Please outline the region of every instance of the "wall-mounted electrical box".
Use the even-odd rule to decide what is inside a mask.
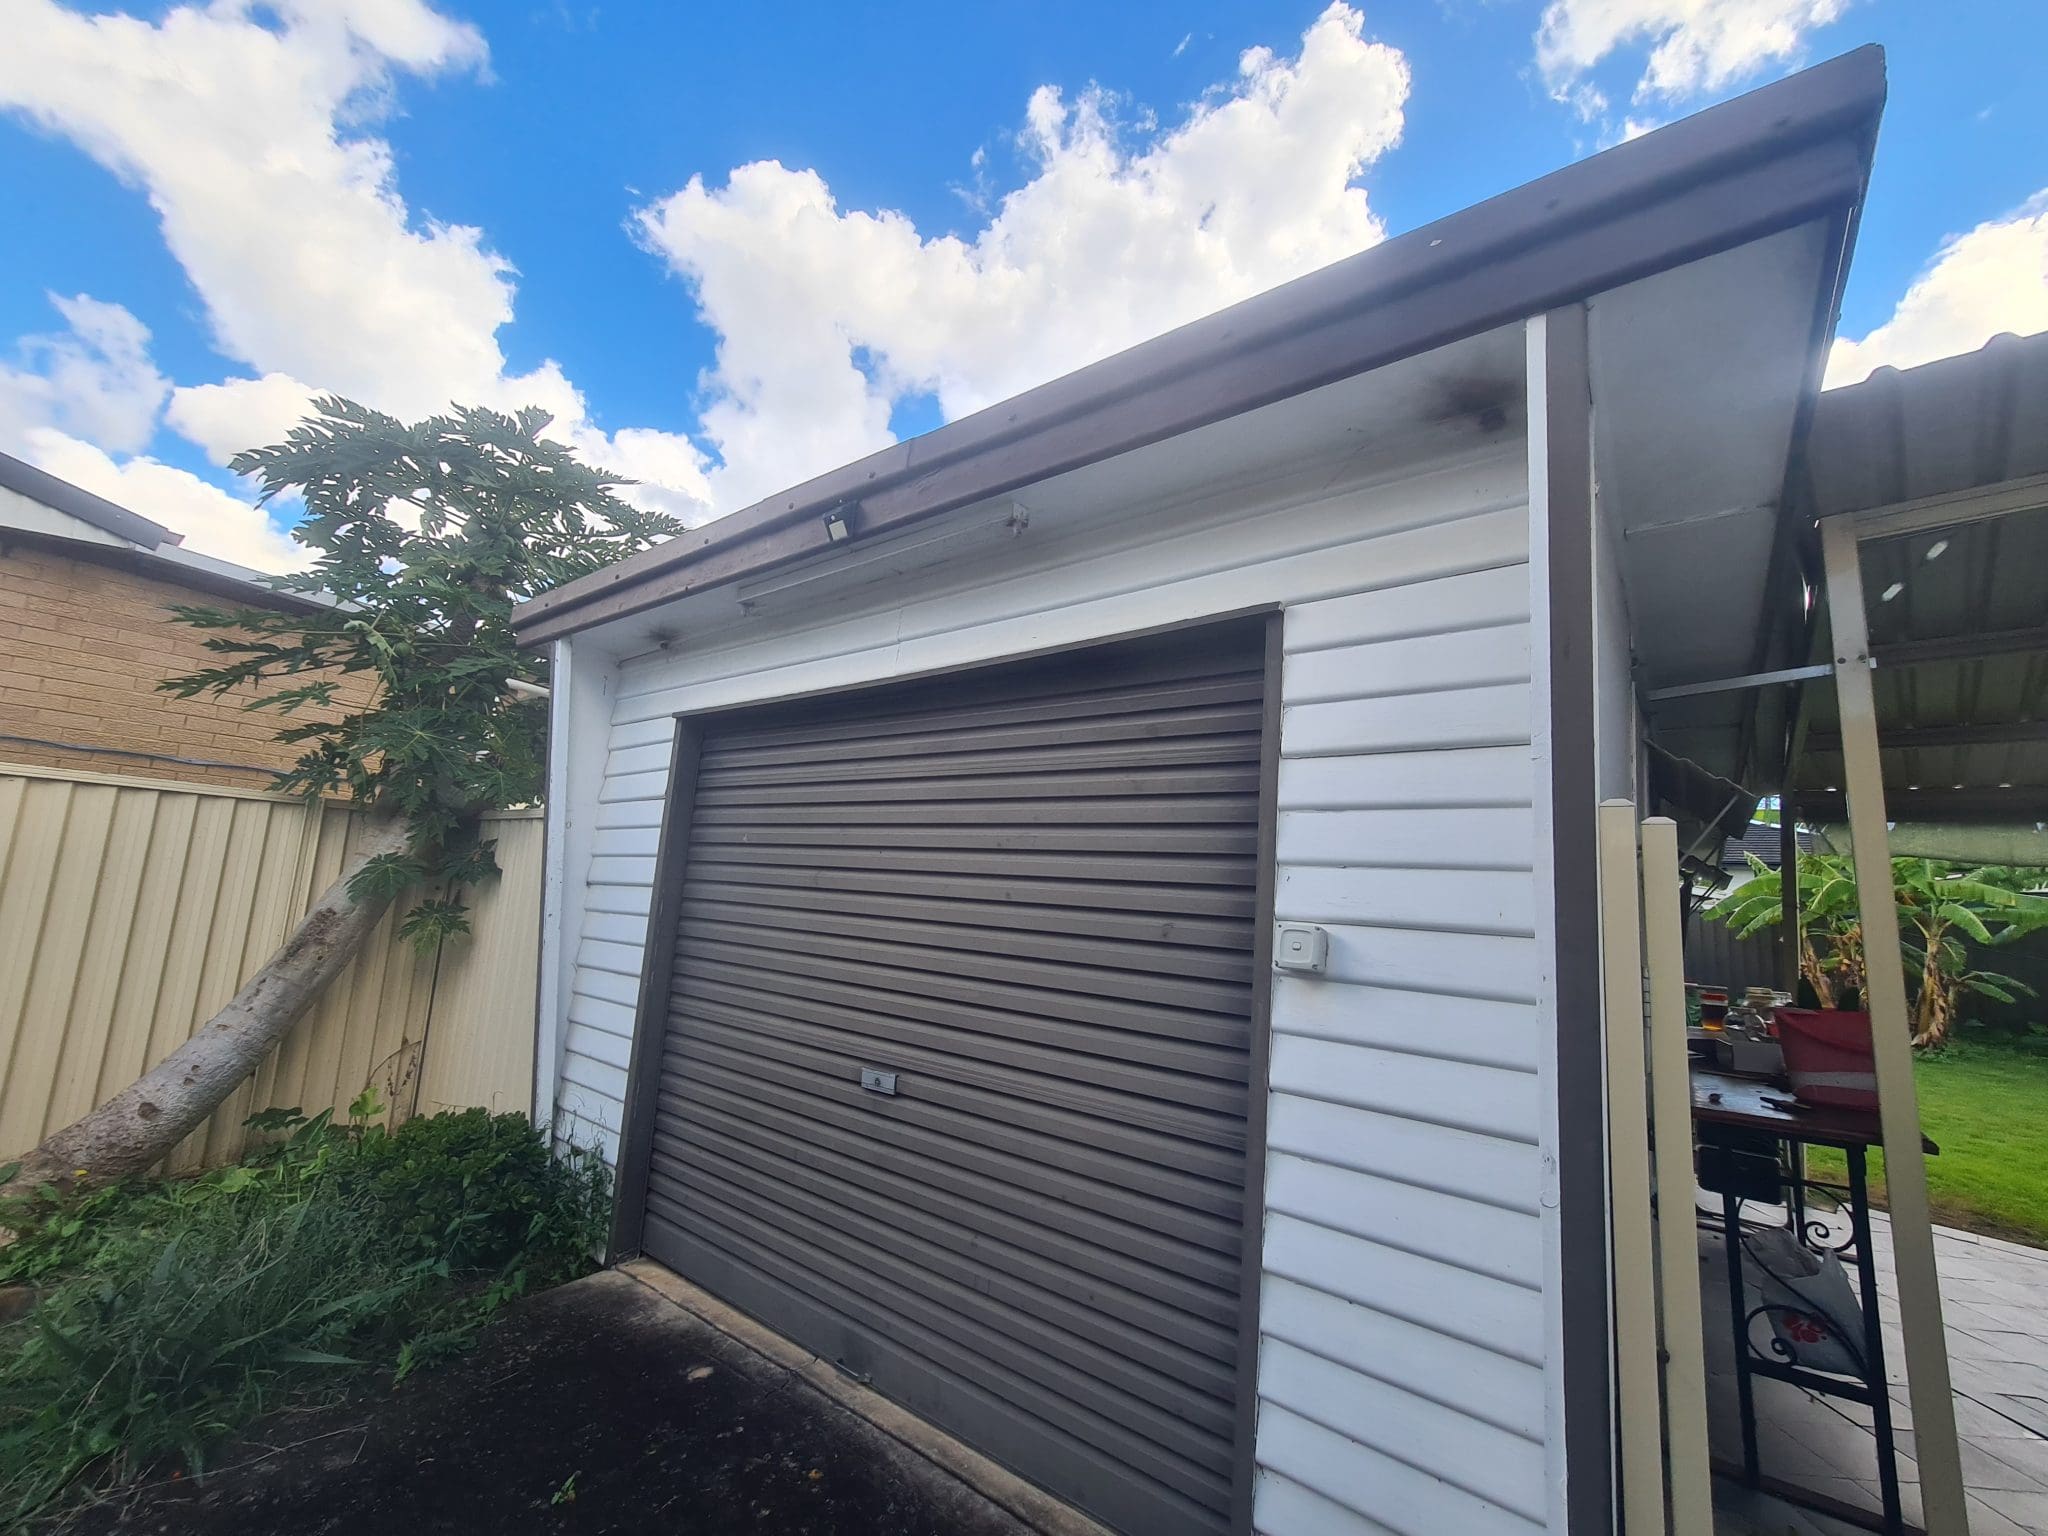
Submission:
[[[1329,937],[1327,930],[1319,926],[1304,923],[1282,922],[1276,925],[1273,959],[1274,968],[1289,973],[1321,975],[1328,969]]]

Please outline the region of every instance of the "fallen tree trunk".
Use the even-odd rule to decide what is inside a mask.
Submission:
[[[120,1094],[48,1138],[22,1158],[20,1170],[0,1188],[0,1195],[23,1194],[41,1185],[101,1184],[143,1171],[160,1161],[218,1109],[310,1007],[331,980],[354,958],[391,904],[389,897],[359,903],[349,895],[348,884],[365,862],[382,854],[404,852],[409,838],[405,820],[393,817],[370,820],[338,878],[313,905],[283,945],[206,1025]]]

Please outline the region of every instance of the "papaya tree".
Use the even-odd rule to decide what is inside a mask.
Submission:
[[[362,815],[345,867],[275,953],[210,1021],[129,1087],[27,1153],[4,1189],[111,1180],[153,1166],[225,1101],[348,963],[395,902],[409,900],[399,933],[425,947],[468,930],[463,892],[497,872],[481,823],[489,811],[538,801],[543,787],[546,711],[535,690],[510,691],[508,681],[545,684],[545,660],[516,646],[509,623],[513,603],[677,533],[683,524],[620,499],[621,478],[582,464],[569,449],[542,436],[549,415],[464,408],[410,425],[342,399],[328,398],[280,444],[238,455],[233,470],[257,478],[264,501],[297,492],[305,510],[292,535],[314,554],[308,569],[273,581],[319,601],[289,609],[181,607],[176,617],[204,631],[219,664],[160,684],[177,696],[228,695],[280,716],[277,738],[300,752],[275,787],[307,797],[345,796]]]
[[[1990,950],[2048,925],[2048,870],[2007,866],[1960,867],[1940,860],[1900,857],[1891,861],[1900,932],[1900,964],[1906,970],[1915,1045],[1932,1048],[1946,1042],[1964,997],[1978,995],[2009,1003],[2028,988],[2013,978],[1972,965],[1972,946]],[[1842,855],[1806,854],[1797,863],[1800,930],[1797,939],[1801,975],[1822,1007],[1841,1007],[1850,996],[1862,996],[1867,964],[1852,860]],[[1781,921],[1782,875],[1751,855],[1751,878],[1733,887],[1706,913],[1743,938],[1755,934]]]

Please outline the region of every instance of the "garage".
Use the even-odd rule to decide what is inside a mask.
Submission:
[[[1616,1529],[1621,1410],[1615,1304],[1625,1279],[1610,1244],[1608,1045],[1594,820],[1602,800],[1655,800],[1642,771],[1649,694],[1660,747],[1736,783],[1776,783],[1780,696],[1691,686],[1775,675],[1810,616],[1783,498],[1815,396],[1884,94],[1882,59],[1865,50],[1657,131],[1082,370],[828,472],[522,604],[514,633],[550,650],[550,766],[535,1114],[618,1171],[612,1254],[670,1270],[1118,1531],[1283,1536],[1385,1529],[1509,1536]]]
[[[1122,1530],[1226,1531],[1242,1489],[1240,1358],[1246,1291],[1248,1092],[1262,1003],[1257,948],[1262,801],[1270,798],[1266,616],[897,686],[679,721],[655,930],[675,935],[666,975],[649,981],[662,1013],[638,1247],[1037,1483]]]

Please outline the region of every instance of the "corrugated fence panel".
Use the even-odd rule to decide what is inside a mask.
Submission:
[[[532,1096],[534,1032],[543,824],[536,814],[495,818],[489,827],[503,877],[473,893],[472,939],[444,951],[435,990],[417,1103],[420,1113],[476,1104],[499,1112],[528,1110]]]
[[[1699,913],[1688,913],[1684,933],[1685,976],[1689,981],[1727,986],[1735,996],[1747,987],[1777,987],[1780,974],[1778,928],[1769,928],[1747,938],[1740,938],[1724,923],[1707,919]]]
[[[210,913],[194,911],[195,929],[210,916],[211,922],[192,936],[203,954],[196,1007],[178,1038],[165,1041],[167,1051],[231,999],[247,977],[269,957],[304,908],[304,898],[279,877],[291,868],[303,839],[308,812],[295,804],[276,816],[273,801],[243,800],[227,805],[224,852]],[[203,1129],[187,1139],[169,1161],[174,1171],[232,1160],[244,1143],[244,1120],[262,1104],[254,1097],[252,1081],[236,1089]],[[261,898],[267,894],[278,898],[267,906]],[[340,819],[345,813],[327,811],[329,818]]]
[[[314,1110],[331,1105],[344,1108],[368,1085],[395,1116],[410,1108],[422,1041],[426,1037],[435,961],[395,935],[396,913],[376,928],[355,960],[334,979],[316,1005],[275,1052],[268,1102]],[[308,881],[295,893],[295,914],[337,877],[357,833],[355,816],[331,806],[324,815]],[[241,1123],[257,1106],[255,1088],[261,1086],[262,1069],[255,1080],[238,1091],[203,1133],[196,1133],[179,1154],[189,1163],[222,1161],[239,1145]]]
[[[354,818],[348,810],[253,792],[0,765],[0,1157],[13,1156],[118,1092],[202,1025],[270,955],[342,864]],[[449,947],[439,963],[394,939],[395,917],[381,925],[363,952],[248,1082],[172,1155],[170,1167],[183,1170],[237,1156],[247,1115],[264,1106],[344,1107],[369,1083],[397,1114],[466,1105],[525,1110],[530,1094],[541,826],[537,813],[510,813],[493,821],[505,876],[476,895],[472,937]]]
[[[244,953],[275,949],[293,913],[277,901],[256,901],[256,882],[268,849],[295,845],[307,813],[297,802],[232,792],[174,789],[137,782],[9,772],[0,777],[0,1022],[0,1153],[21,1151],[102,1101],[193,1031],[240,983]]]

